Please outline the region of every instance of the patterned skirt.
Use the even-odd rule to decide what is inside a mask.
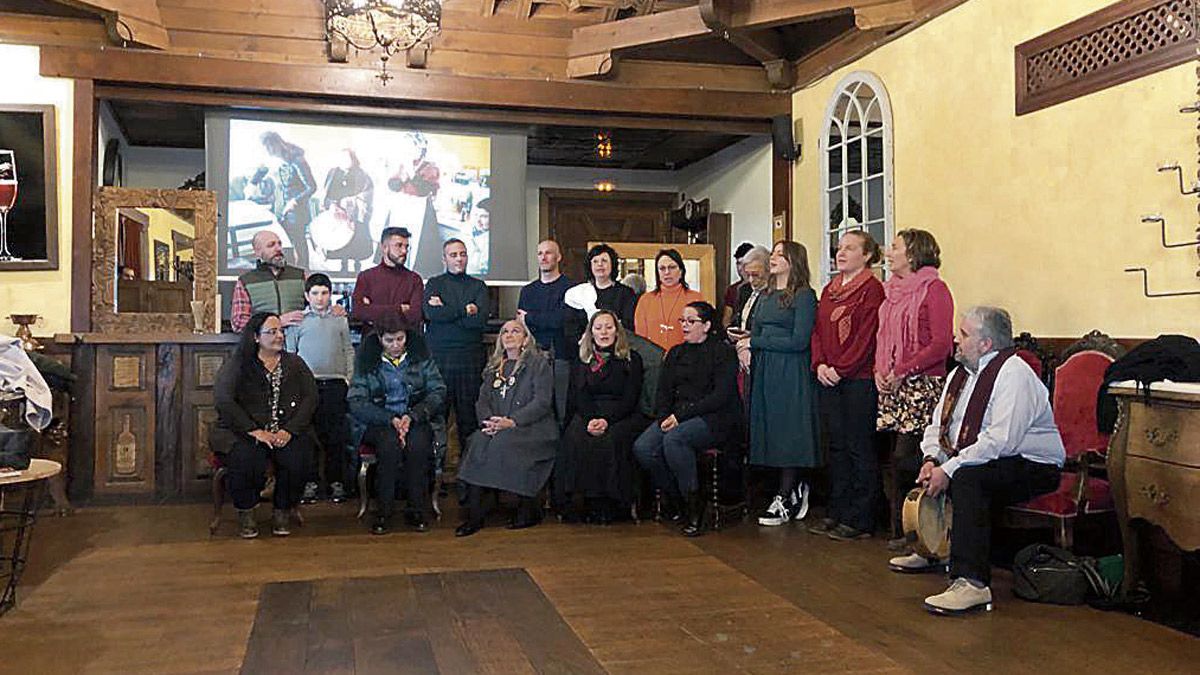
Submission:
[[[923,434],[926,427],[930,424],[933,412],[940,398],[945,378],[941,376],[916,375],[904,378],[894,392],[879,392],[877,422],[877,430],[897,432],[904,434]]]

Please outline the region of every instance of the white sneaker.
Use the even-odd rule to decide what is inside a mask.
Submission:
[[[976,586],[966,579],[961,577],[953,580],[948,589],[942,593],[927,597],[924,602],[925,609],[934,614],[951,615],[959,615],[978,610],[989,611],[993,609],[991,589],[986,586],[980,587]]]
[[[810,485],[801,481],[790,497],[790,505],[794,520],[800,521],[804,519],[808,513],[811,490]]]
[[[765,511],[758,519],[758,523],[762,526],[779,526],[787,523],[791,518],[791,514],[789,509],[785,503],[785,498],[777,494],[772,502]]]
[[[947,565],[947,561],[935,558],[931,559],[916,553],[890,558],[888,565],[890,570],[896,572],[910,574],[945,572]]]

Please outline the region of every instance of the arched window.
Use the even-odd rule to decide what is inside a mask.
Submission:
[[[838,240],[848,230],[866,229],[885,249],[893,235],[892,115],[889,101],[881,81],[872,73],[856,72],[848,75],[840,82],[826,109],[822,140],[822,202],[823,224],[822,277],[827,280],[835,270],[835,259]]]

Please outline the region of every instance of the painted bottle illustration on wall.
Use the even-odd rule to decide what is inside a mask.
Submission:
[[[115,473],[120,476],[129,476],[136,474],[137,452],[137,443],[135,435],[131,431],[131,415],[124,415],[122,432],[118,435],[115,452],[114,465]]]

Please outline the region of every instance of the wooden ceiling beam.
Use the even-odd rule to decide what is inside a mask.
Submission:
[[[377,69],[333,64],[270,63],[136,50],[46,47],[41,50],[41,75],[85,79],[105,82],[286,95],[299,95],[393,102],[424,102],[435,105],[484,106],[645,115],[660,115],[761,120],[790,110],[790,97],[787,93],[723,91],[694,88],[635,87],[568,81],[461,76],[423,71],[397,70],[386,87],[379,82]]]
[[[891,3],[896,0],[728,0],[719,4],[725,5],[730,26],[740,28],[767,28],[813,20],[847,10],[857,10],[858,8]]]
[[[772,87],[778,89],[789,89],[794,83],[792,78],[794,71],[786,58],[785,46],[778,33],[770,30],[760,30],[756,32],[732,26],[731,3],[727,0],[700,0],[698,8],[703,20],[713,33],[736,47],[744,53],[763,64],[769,81]]]
[[[170,48],[170,38],[161,16],[157,0],[54,0],[61,4],[76,8],[95,12],[104,18],[111,40],[116,44],[165,49]]]
[[[898,0],[884,4],[859,7],[855,9],[855,25],[861,30],[869,30],[879,28],[888,28],[903,25],[913,21],[919,16],[919,11],[914,0]]]
[[[633,17],[611,22],[579,27],[573,30],[571,43],[567,54],[571,57],[584,56],[649,45],[706,36],[711,31],[701,18],[698,7],[687,7],[643,16]]]

